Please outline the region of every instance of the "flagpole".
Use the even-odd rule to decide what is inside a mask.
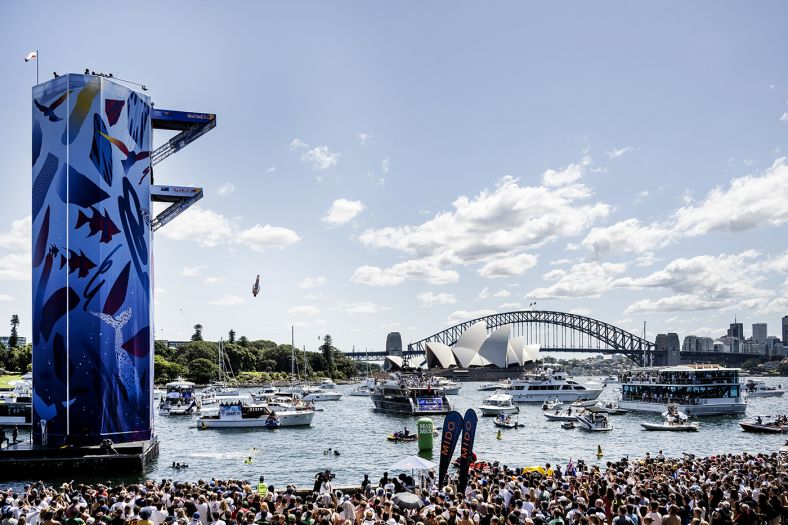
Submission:
[[[39,57],[39,52],[37,48],[36,51],[36,85],[38,85],[39,81],[39,62],[40,58]]]

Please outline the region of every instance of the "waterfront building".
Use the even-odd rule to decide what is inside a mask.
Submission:
[[[767,323],[753,323],[752,328],[752,339],[755,343],[759,345],[759,353],[765,353],[766,342],[767,338]]]
[[[743,323],[739,323],[735,321],[735,322],[730,324],[730,327],[727,332],[727,336],[736,338],[740,340],[744,340]]]
[[[489,367],[503,369],[513,366],[521,366],[526,363],[538,360],[538,356],[540,345],[536,344],[525,345],[523,337],[510,338],[511,331],[508,325],[497,328],[488,336],[485,322],[478,322],[467,329],[452,347],[436,342],[430,342],[426,344],[425,354],[428,368],[438,368],[442,369],[455,368]]]
[[[784,346],[788,346],[788,315],[787,315],[782,318],[782,342]]]
[[[723,351],[729,353],[740,353],[740,344],[741,340],[735,337],[729,336],[725,336],[720,339],[726,347]]]
[[[682,345],[682,352],[705,352],[709,353],[715,351],[714,348],[715,341],[709,337],[701,337],[693,335],[689,335],[684,338]]]
[[[655,350],[657,354],[665,355],[665,363],[657,363],[657,365],[665,365],[670,366],[680,364],[681,360],[680,354],[681,348],[678,335],[677,333],[670,333],[666,334],[657,334],[655,342]]]
[[[750,339],[740,342],[740,353],[754,355],[761,354],[761,348],[759,344],[755,341]]]

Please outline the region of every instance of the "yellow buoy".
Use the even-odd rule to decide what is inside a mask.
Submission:
[[[603,456],[603,452],[601,446],[602,445],[598,445],[597,453],[596,455],[598,459],[601,459]]]
[[[500,429],[497,430],[496,439],[501,440],[502,438],[502,433]]]
[[[245,464],[252,464],[253,462],[253,461],[252,457],[247,457],[244,461]]]

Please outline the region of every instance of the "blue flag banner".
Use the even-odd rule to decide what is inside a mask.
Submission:
[[[463,428],[463,419],[460,413],[456,411],[450,411],[445,417],[442,429],[441,449],[439,467],[439,487],[444,487],[445,479],[452,456],[458,440]]]
[[[459,494],[463,494],[467,485],[469,476],[469,468],[472,460],[473,446],[478,419],[477,415],[473,409],[468,409],[465,414],[463,425],[463,433],[461,446],[458,491]]]

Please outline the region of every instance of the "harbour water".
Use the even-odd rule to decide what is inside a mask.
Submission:
[[[366,472],[375,478],[401,458],[418,452],[416,443],[393,443],[386,440],[386,435],[406,426],[415,433],[417,419],[373,412],[370,398],[348,396],[351,386],[337,386],[345,394],[340,401],[319,403],[312,427],[279,429],[274,431],[259,429],[199,430],[196,417],[157,416],[155,426],[161,443],[159,459],[143,477],[147,479],[256,479],[261,475],[277,487],[290,483],[302,487],[311,486],[315,472],[329,469],[336,474],[335,485],[358,484]],[[639,457],[662,449],[666,455],[677,456],[686,453],[701,455],[747,452],[774,452],[785,442],[785,435],[767,435],[744,433],[738,425],[739,416],[723,416],[700,419],[701,431],[694,433],[646,432],[640,426],[641,421],[660,422],[662,417],[653,414],[633,413],[611,417],[614,431],[592,434],[579,429],[563,430],[559,423],[546,421],[540,405],[520,405],[519,422],[524,423],[526,428],[502,431],[502,439],[498,440],[492,418],[480,418],[474,448],[480,459],[520,466],[550,463],[566,464],[570,457],[597,464],[597,447],[601,445],[604,455],[601,462],[626,456]],[[788,413],[788,399],[784,398],[755,398],[748,401],[747,417]],[[459,395],[449,397],[460,413],[469,408],[478,408],[483,398],[492,393],[479,391],[480,383],[463,383]],[[615,400],[620,397],[620,385],[612,384],[604,388],[600,400]],[[765,379],[770,386],[785,383],[785,378]],[[18,482],[1,483],[12,486],[29,480],[20,471]],[[582,383],[601,382],[601,378],[575,378]],[[172,469],[173,462],[187,463],[188,469]],[[438,441],[436,437],[432,461],[438,461]],[[443,417],[433,417],[434,425],[441,426]],[[245,463],[245,458],[252,456],[252,464]]]

